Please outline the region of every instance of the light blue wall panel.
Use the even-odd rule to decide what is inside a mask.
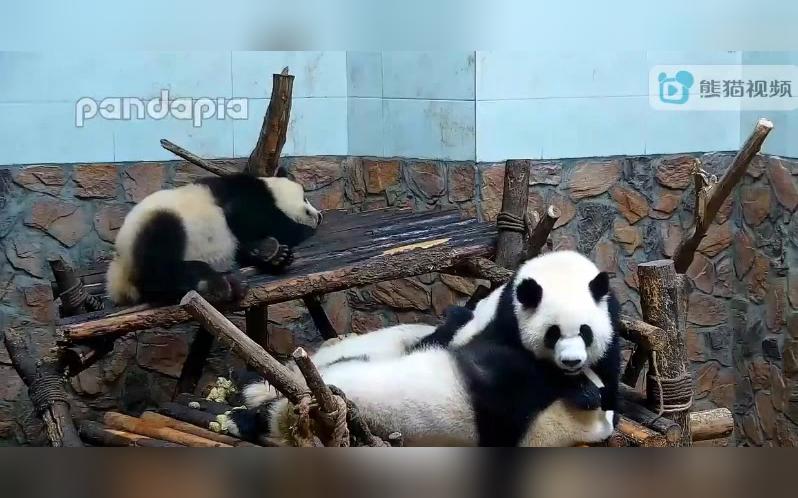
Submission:
[[[418,158],[434,158],[452,160],[473,160],[475,156],[475,116],[474,101],[459,101],[400,99],[384,99],[383,105],[384,155],[389,156],[400,156]]]
[[[348,153],[352,155],[382,156],[384,151],[383,144],[383,101],[379,98],[355,98],[349,97],[348,102],[347,116],[348,134]]]
[[[482,161],[497,161],[510,158],[554,158],[625,154],[641,154],[645,151],[644,122],[648,104],[646,97],[611,97],[607,98],[571,98],[481,101],[477,103],[477,160]]]
[[[735,150],[739,148],[739,112],[731,111],[714,111],[710,112],[692,111],[659,111],[649,107],[645,122],[646,134],[646,153],[653,154],[687,152]]]
[[[232,52],[232,70],[233,92],[235,96],[254,98],[268,98],[271,94],[273,74],[281,72],[288,65],[290,74],[295,75],[293,90],[293,98],[314,97],[347,97],[346,64],[346,51],[323,51],[321,52]]]
[[[562,52],[556,51],[534,52],[502,52],[477,52],[477,100],[493,100],[562,97],[637,96],[646,95],[648,87],[647,78],[646,51],[614,52]]]
[[[292,100],[291,113],[283,155],[345,155],[347,151],[347,98],[296,98]],[[249,99],[248,111],[250,118],[245,121],[233,121],[234,139],[234,154],[241,157],[249,155],[257,140],[268,103],[268,99]]]
[[[382,57],[383,79],[383,98],[466,100],[473,100],[475,96],[475,66],[474,51],[467,52],[383,52]]]
[[[74,120],[74,105],[70,103],[2,103],[0,107],[0,164],[18,164],[48,162],[101,162],[114,160],[114,140],[112,129],[108,126],[76,128]]]
[[[347,95],[350,97],[362,97],[381,98],[383,94],[382,63],[382,52],[347,52]]]

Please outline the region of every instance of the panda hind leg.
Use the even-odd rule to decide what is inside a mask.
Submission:
[[[144,300],[149,302],[164,303],[171,303],[178,302],[188,291],[195,290],[211,303],[231,302],[240,299],[246,291],[246,287],[240,275],[234,272],[224,274],[216,271],[207,263],[200,261],[184,261],[175,263],[167,275],[162,272],[151,272],[139,279],[138,287]]]
[[[246,265],[250,265],[254,266],[264,273],[276,274],[284,272],[289,265],[293,262],[294,258],[293,250],[289,246],[279,243],[276,238],[269,237],[255,242],[243,244],[239,249],[239,262],[242,266]]]

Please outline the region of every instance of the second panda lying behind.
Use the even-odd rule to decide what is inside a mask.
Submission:
[[[402,356],[373,361],[347,361],[329,364],[321,370],[324,381],[342,389],[357,405],[374,433],[383,437],[393,430],[401,431],[407,445],[420,445],[445,440],[451,444],[492,446],[539,445],[535,434],[541,414],[558,403],[584,410],[598,410],[601,397],[592,383],[579,373],[590,367],[616,387],[620,364],[614,314],[618,311],[610,292],[608,275],[599,272],[590,261],[576,253],[559,251],[526,262],[500,291],[492,318],[481,331],[464,344],[448,349],[433,345]],[[289,406],[285,399],[276,398],[266,384],[252,384],[244,390],[249,406],[267,404],[270,436],[284,440]],[[595,441],[603,440],[611,434],[612,422],[606,421]]]

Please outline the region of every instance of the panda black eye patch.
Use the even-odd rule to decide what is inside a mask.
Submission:
[[[580,326],[580,334],[584,342],[586,347],[590,347],[593,341],[593,333],[591,327],[585,324]]]
[[[551,325],[547,330],[544,337],[544,345],[549,349],[554,349],[557,342],[560,338],[561,334],[559,326],[555,325]]]

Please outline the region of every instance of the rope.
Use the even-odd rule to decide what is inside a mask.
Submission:
[[[294,407],[295,420],[291,427],[291,436],[296,445],[306,447],[315,446],[311,414],[317,418],[324,427],[319,428],[323,436],[325,446],[346,447],[350,446],[347,422],[347,408],[346,401],[341,397],[336,395],[332,398],[336,401],[337,407],[333,412],[325,413],[320,410],[316,401],[312,396],[310,392],[306,392]]]
[[[87,311],[97,311],[103,308],[101,299],[96,296],[89,295],[85,289],[82,282],[78,281],[75,285],[64,291],[60,295],[62,306],[67,313],[71,313],[77,310],[84,305]]]
[[[325,413],[319,410],[317,416],[330,431],[326,446],[345,447],[349,447],[349,432],[347,424],[347,406],[345,401],[339,395],[332,398],[336,401],[337,407],[333,412]]]
[[[290,428],[291,439],[296,446],[305,447],[311,447],[315,446],[313,434],[311,429],[310,414],[312,399],[310,392],[303,394],[299,402],[295,405],[293,409],[295,416],[295,420],[291,423]]]
[[[686,372],[676,377],[662,377],[658,371],[656,351],[652,351],[651,356],[651,362],[653,370],[653,375],[648,374],[648,380],[647,384],[651,391],[651,395],[658,399],[659,404],[657,416],[661,416],[662,414],[687,410],[692,406],[693,400],[693,394],[692,383],[690,375]]]
[[[66,403],[70,402],[64,388],[63,378],[56,375],[46,375],[35,379],[31,384],[28,390],[30,398],[36,410],[40,413],[46,410],[55,402],[60,401]]]
[[[497,228],[500,230],[507,230],[522,233],[526,233],[526,225],[523,219],[510,213],[504,212],[500,212],[497,216]]]

